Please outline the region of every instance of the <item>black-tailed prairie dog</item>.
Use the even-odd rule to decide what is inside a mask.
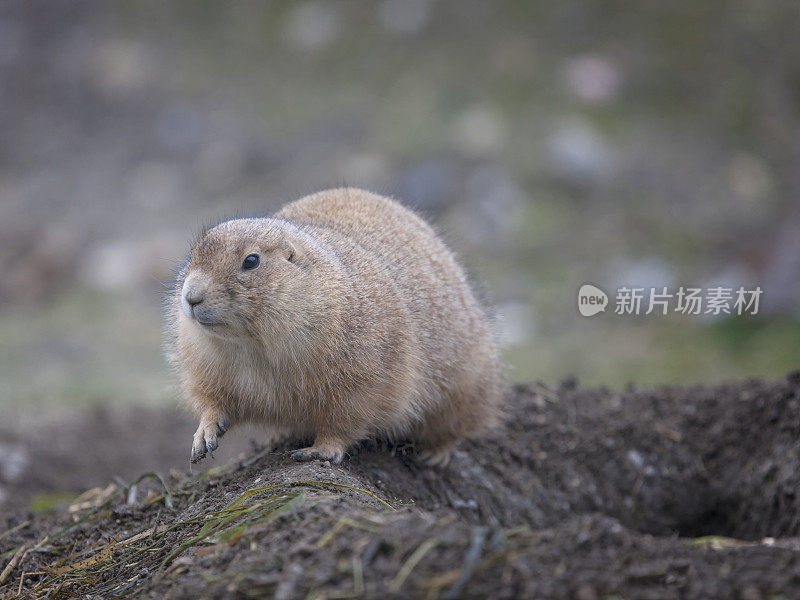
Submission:
[[[272,217],[229,220],[203,232],[193,249],[169,301],[168,318],[184,395],[201,420],[191,447],[194,462],[217,448],[218,440],[233,423],[255,422],[295,437],[313,439],[313,445],[294,452],[295,458],[340,461],[349,447],[368,436],[413,440],[423,460],[430,464],[446,464],[456,443],[483,432],[497,421],[501,396],[497,354],[488,321],[453,254],[419,216],[392,200],[359,189],[345,188],[318,192],[287,205]]]

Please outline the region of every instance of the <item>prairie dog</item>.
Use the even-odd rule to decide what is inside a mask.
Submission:
[[[193,463],[217,448],[219,439],[233,423],[257,422],[298,437],[314,438],[313,446],[292,452],[298,460],[321,459],[339,463],[350,445],[370,436],[414,440],[422,459],[430,465],[446,464],[456,443],[485,431],[496,422],[502,397],[496,349],[487,319],[453,254],[421,218],[395,201],[359,189],[345,188],[322,191],[288,204],[272,217],[229,220],[205,231],[194,246],[169,302],[168,316],[183,393],[200,420],[192,445]]]

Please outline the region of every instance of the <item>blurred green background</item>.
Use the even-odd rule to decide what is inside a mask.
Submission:
[[[429,216],[459,253],[495,314],[510,379],[555,382],[566,375],[612,387],[777,376],[800,366],[800,40],[800,2],[748,0],[475,2],[416,0],[317,2],[15,1],[0,4],[0,406],[7,420],[37,419],[60,408],[100,404],[175,403],[178,397],[161,354],[161,300],[166,285],[202,224],[242,213],[269,213],[285,202],[323,188],[348,184],[395,196]],[[587,281],[612,293],[618,285],[763,287],[759,315],[717,319],[698,316],[579,316],[576,290]]]

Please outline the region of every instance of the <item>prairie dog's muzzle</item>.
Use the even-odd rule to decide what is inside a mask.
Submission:
[[[216,311],[203,305],[208,292],[209,285],[206,277],[197,273],[193,273],[188,276],[184,282],[181,293],[181,306],[183,311],[186,316],[197,321],[202,324],[215,324],[219,322],[219,318]]]

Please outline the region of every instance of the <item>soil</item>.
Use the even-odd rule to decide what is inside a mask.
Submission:
[[[377,598],[684,598],[800,598],[800,372],[776,382],[750,381],[716,387],[672,387],[638,391],[582,390],[571,380],[551,389],[540,383],[511,388],[504,425],[483,440],[463,444],[447,467],[435,471],[418,467],[411,445],[362,444],[340,465],[295,462],[287,455],[294,442],[260,447],[227,464],[219,455],[205,472],[186,473],[185,460],[192,424],[180,414],[142,411],[104,416],[105,426],[90,418],[20,440],[32,452],[26,472],[14,484],[14,501],[7,505],[0,541],[3,567],[23,548],[0,589],[4,597],[93,598]],[[62,490],[106,485],[114,472],[127,478],[158,467],[164,476],[100,490],[46,514],[29,514],[24,507],[31,497],[57,482]],[[75,456],[93,457],[79,465]]]

